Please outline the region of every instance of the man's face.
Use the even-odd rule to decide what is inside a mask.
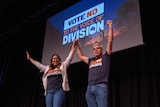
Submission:
[[[98,44],[96,45],[94,45],[93,48],[93,53],[95,57],[97,57],[101,55],[102,55],[102,47]]]

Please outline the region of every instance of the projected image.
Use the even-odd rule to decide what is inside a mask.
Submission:
[[[113,22],[113,31],[114,37],[113,48],[113,52],[119,51],[133,47],[144,44],[143,43],[143,38],[142,34],[140,16],[139,1],[137,0],[118,0],[114,1],[106,0],[98,0],[93,2],[93,0],[81,0],[81,1],[75,4],[55,15],[54,15],[47,20],[45,37],[42,58],[42,62],[47,64],[49,63],[45,61],[48,61],[53,53],[58,53],[62,58],[63,61],[67,56],[70,50],[72,43],[73,40],[78,39],[82,49],[85,55],[92,57],[92,44],[96,42],[100,42],[104,48],[105,46],[106,48],[107,41],[107,37],[108,27],[106,23],[106,20],[111,19]],[[80,61],[75,53],[75,56],[72,62],[76,62]]]

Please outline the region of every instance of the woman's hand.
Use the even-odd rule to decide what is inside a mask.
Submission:
[[[26,55],[28,60],[30,60],[30,58],[31,58],[29,53],[27,52],[29,51],[26,51]]]

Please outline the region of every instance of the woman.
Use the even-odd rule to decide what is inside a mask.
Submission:
[[[68,56],[65,60],[65,61],[62,62],[60,56],[57,54],[53,54],[50,60],[50,64],[48,65],[44,65],[41,63],[33,59],[28,52],[26,52],[27,58],[28,60],[40,70],[40,72],[44,72],[43,76],[42,77],[43,84],[45,92],[44,94],[45,96],[46,103],[46,107],[62,107],[63,103],[65,99],[65,92],[63,91],[68,91],[70,90],[69,85],[67,71],[67,69],[71,62],[74,54],[75,53],[75,49],[77,44],[77,41],[74,41],[72,45],[72,47]]]

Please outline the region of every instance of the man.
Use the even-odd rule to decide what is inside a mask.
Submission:
[[[83,54],[79,45],[77,47],[77,52],[80,59],[84,62],[89,65],[88,83],[87,90],[85,96],[86,94],[86,99],[88,107],[107,107],[108,105],[108,83],[109,77],[110,65],[112,49],[113,39],[113,33],[112,22],[111,20],[107,20],[106,22],[108,26],[108,40],[107,45],[105,51],[106,51],[103,55],[103,50],[101,45],[98,43],[93,44],[93,53],[94,57],[92,58],[90,58],[84,55]]]

